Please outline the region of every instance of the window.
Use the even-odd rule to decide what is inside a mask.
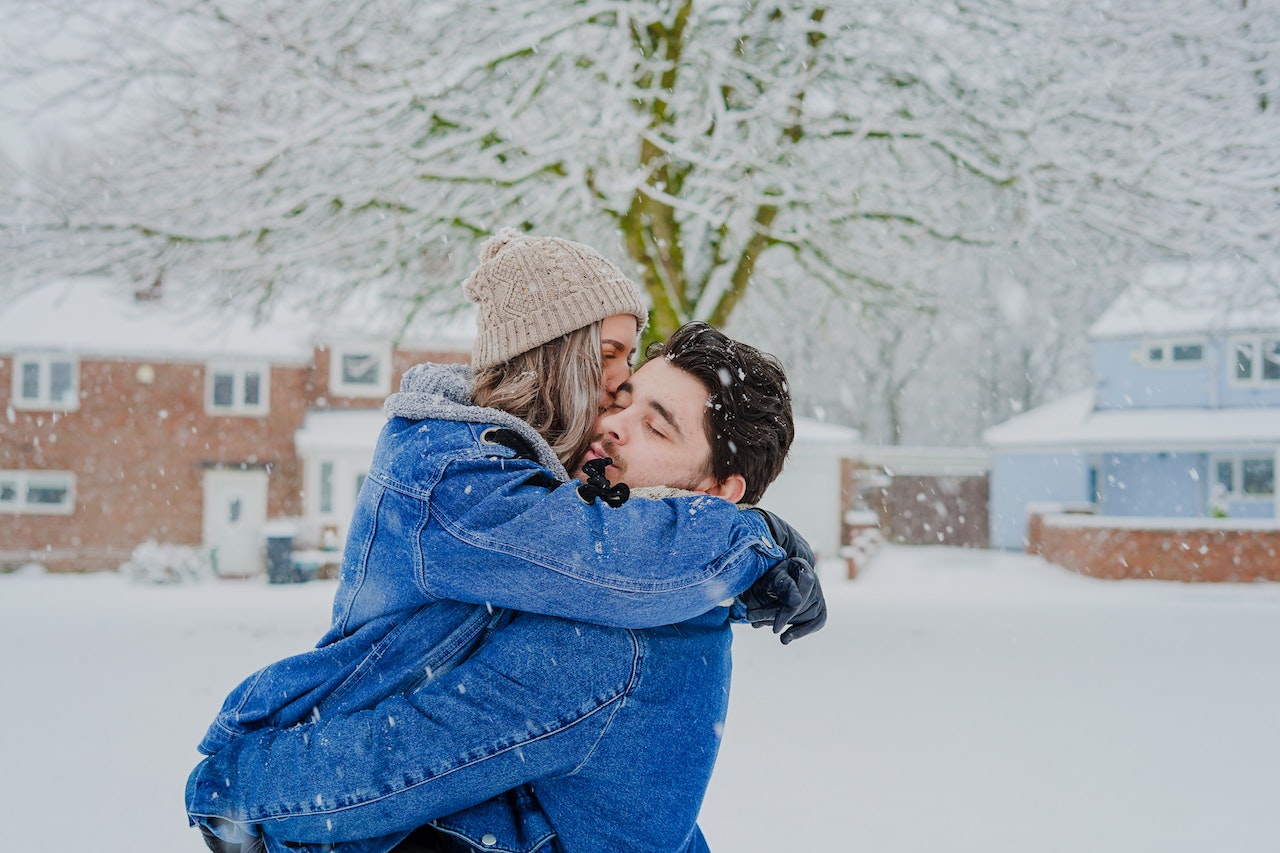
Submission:
[[[269,409],[269,366],[262,364],[210,364],[207,369],[207,410],[214,414],[241,415],[265,415]]]
[[[1164,367],[1169,366],[1185,366],[1198,365],[1204,362],[1206,345],[1204,341],[1188,339],[1186,340],[1161,340],[1147,341],[1144,345],[1145,360],[1148,366]]]
[[[333,490],[334,462],[321,462],[319,470],[319,512],[328,514],[333,512]]]
[[[1233,359],[1232,379],[1235,384],[1250,385],[1280,383],[1280,337],[1257,337],[1237,338],[1232,341]]]
[[[1250,496],[1269,496],[1274,494],[1275,486],[1274,458],[1246,458],[1241,460],[1241,490],[1243,494]]]
[[[390,346],[386,344],[364,344],[360,345],[335,345],[330,348],[330,393],[336,396],[357,397],[382,397],[390,392],[391,356]]]
[[[1203,361],[1204,344],[1176,344],[1171,347],[1171,355],[1173,362],[1177,363],[1182,362],[1199,362]]]
[[[1223,497],[1237,500],[1259,498],[1271,498],[1275,493],[1275,456],[1217,456],[1213,464],[1215,492]]]
[[[55,471],[0,471],[0,513],[68,515],[73,512],[75,499],[74,488],[75,482],[74,473]]]
[[[1220,488],[1222,494],[1233,494],[1236,490],[1235,465],[1233,461],[1229,460],[1218,460],[1216,464],[1215,482]]]
[[[70,411],[79,408],[78,363],[72,356],[48,354],[19,354],[14,359],[12,401],[15,409],[34,410]]]

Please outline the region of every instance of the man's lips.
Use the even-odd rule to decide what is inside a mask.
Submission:
[[[600,444],[592,444],[585,455],[585,461],[601,458],[611,458],[611,454],[607,453]],[[617,469],[616,465],[611,464],[606,467]]]

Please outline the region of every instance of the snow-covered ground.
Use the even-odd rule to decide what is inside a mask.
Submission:
[[[786,648],[761,631],[739,630],[731,712],[702,823],[714,850],[726,853],[826,850],[883,853],[1041,853],[1060,851],[1239,853],[1280,850],[1280,585],[1181,585],[1150,581],[1108,582],[1079,577],[1027,556],[953,549],[888,547],[855,583],[825,578],[832,618],[825,632]],[[280,586],[249,582],[159,587],[134,585],[115,575],[60,576],[0,575],[0,649],[4,698],[0,706],[0,849],[36,853],[146,853],[204,849],[182,813],[182,791],[198,739],[226,690],[254,667],[310,646],[326,626],[333,583]]]

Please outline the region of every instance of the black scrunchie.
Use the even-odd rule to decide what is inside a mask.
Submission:
[[[629,499],[630,491],[627,483],[620,483],[615,486],[611,486],[604,473],[607,466],[613,462],[609,456],[587,461],[583,466],[583,471],[587,478],[585,483],[578,487],[578,495],[589,504],[598,497],[611,507],[616,508],[621,506]]]

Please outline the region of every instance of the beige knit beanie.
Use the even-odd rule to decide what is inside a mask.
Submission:
[[[639,288],[623,274],[619,268],[586,245],[558,238],[530,236],[506,227],[481,245],[480,264],[463,284],[467,299],[478,304],[477,334],[472,354],[472,370],[478,371],[503,362],[565,334],[617,314],[635,315],[641,328],[647,323],[647,312]]]

